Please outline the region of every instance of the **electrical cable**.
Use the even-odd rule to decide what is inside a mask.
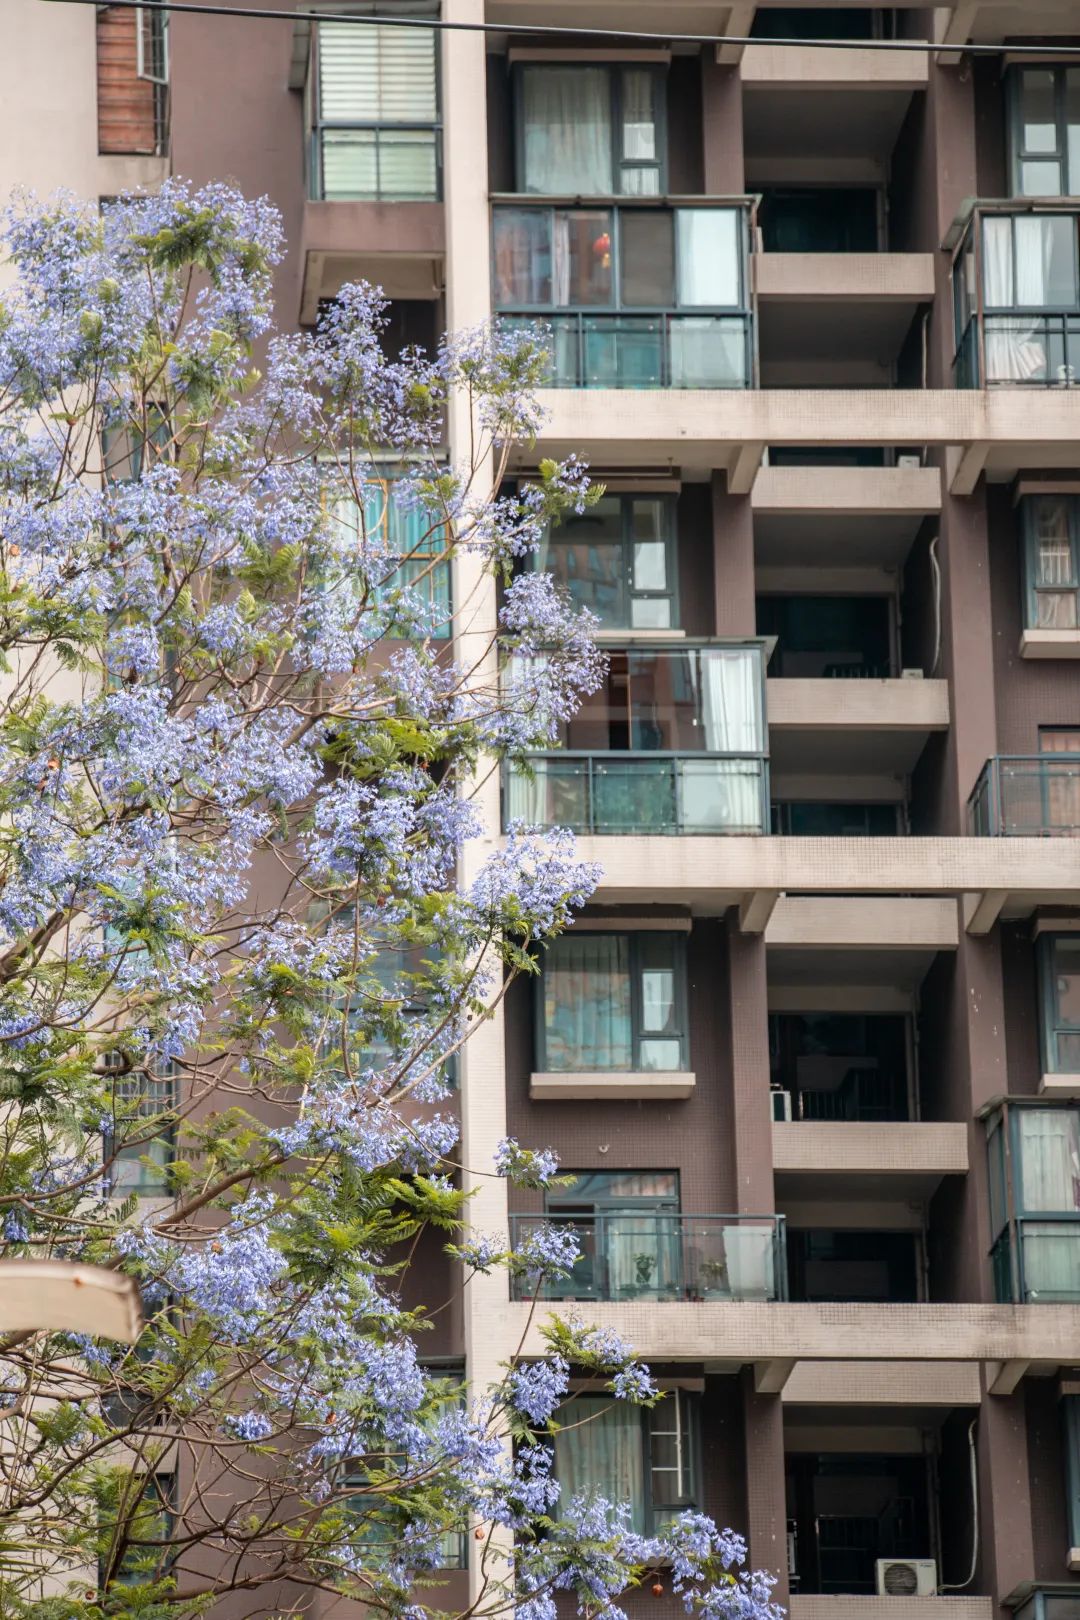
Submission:
[[[490,33],[502,36],[578,38],[669,46],[678,44],[710,46],[794,47],[804,49],[899,51],[957,55],[1036,55],[1046,59],[1080,58],[1080,45],[1048,46],[1044,44],[931,43],[926,41],[778,38],[717,34],[694,34],[551,24],[478,22],[319,10],[287,10],[245,5],[197,4],[187,0],[41,0],[47,4],[82,4],[96,8],[155,9],[172,13],[282,21],[331,21],[338,23],[432,29],[437,31]]]

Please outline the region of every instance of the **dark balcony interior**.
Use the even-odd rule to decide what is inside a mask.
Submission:
[[[885,246],[881,220],[883,196],[878,189],[871,187],[837,186],[762,187],[758,216],[764,251],[780,253],[875,253]]]
[[[855,836],[896,836],[904,831],[900,805],[893,803],[871,802],[867,803],[845,802],[789,801],[774,801],[771,807],[771,829],[774,834],[792,836],[850,837]]]
[[[918,1239],[912,1232],[798,1229],[789,1230],[787,1240],[789,1299],[814,1304],[851,1303],[917,1303],[918,1297]]]
[[[771,1014],[769,1024],[770,1048],[770,1079],[773,1090],[789,1094],[792,1119],[869,1122],[907,1121],[910,1117],[906,1021],[902,1016],[865,1014],[809,1013],[805,1014]]]
[[[791,596],[771,595],[757,597],[757,634],[778,638],[767,672],[771,677],[820,678],[882,678],[898,674],[894,645],[892,601],[888,596]]]
[[[840,467],[879,468],[892,464],[892,453],[885,448],[868,446],[836,447],[790,446],[770,446],[768,450],[768,464],[775,467]]]
[[[758,7],[751,30],[752,37],[772,39],[796,39],[871,40],[892,37],[893,30],[892,15],[888,9],[868,7],[835,8],[802,6]]]
[[[794,1535],[792,1591],[799,1594],[872,1595],[876,1590],[875,1563],[882,1558],[925,1558],[931,1556],[932,1543],[930,1527],[931,1486],[930,1459],[921,1456],[845,1453],[826,1453],[814,1455],[789,1454],[785,1468],[789,1535]]]

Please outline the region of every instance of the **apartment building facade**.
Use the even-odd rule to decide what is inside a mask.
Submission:
[[[4,180],[102,195],[173,172],[268,193],[282,209],[290,247],[278,281],[280,320],[310,325],[345,281],[367,276],[392,298],[391,341],[421,341],[492,317],[550,323],[554,350],[543,437],[512,469],[526,479],[542,454],[582,453],[607,490],[599,505],[551,535],[544,561],[600,619],[610,672],[551,755],[482,789],[489,841],[513,820],[573,826],[605,871],[595,902],[463,1054],[459,1092],[466,1164],[483,1167],[503,1134],[556,1149],[575,1182],[544,1200],[479,1177],[472,1209],[480,1228],[521,1232],[540,1216],[574,1222],[586,1252],[552,1306],[625,1331],[672,1395],[642,1420],[598,1423],[557,1446],[561,1478],[597,1481],[631,1502],[642,1529],[689,1505],[747,1533],[753,1563],[774,1569],[794,1619],[1075,1620],[1080,1614],[1080,227],[1080,54],[1076,0],[981,0],[930,7],[780,6],[713,0],[470,0],[337,8],[495,28],[358,27],[337,19],[195,17],[145,12],[12,1],[1,28],[40,33],[10,111]],[[482,1385],[543,1319],[499,1277],[477,1279],[430,1337],[432,1358]],[[448,1556],[448,1603],[477,1580],[464,1542]],[[63,142],[38,138],[39,128],[59,85],[69,86]],[[432,1252],[427,1286],[442,1299],[454,1278]],[[643,1594],[634,1604],[668,1620],[674,1600]],[[462,559],[447,589],[460,600],[474,586]],[[706,32],[750,39],[717,47],[678,38]],[[449,454],[468,424],[450,417]]]

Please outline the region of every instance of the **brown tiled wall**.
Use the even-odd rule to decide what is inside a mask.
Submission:
[[[137,55],[136,36],[138,13],[133,9],[107,7],[97,13],[98,148],[102,154],[152,154],[157,150],[155,120],[155,85],[136,76]]]

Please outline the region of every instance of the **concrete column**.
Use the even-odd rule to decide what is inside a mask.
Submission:
[[[788,1599],[785,1474],[782,1401],[780,1395],[757,1395],[754,1390],[753,1369],[747,1367],[742,1375],[746,1476],[746,1522],[744,1531],[748,1544],[750,1565],[776,1575],[778,1583],[774,1596],[777,1603],[786,1604]]]
[[[714,470],[711,483],[712,503],[715,614],[714,630],[718,636],[739,636],[754,635],[756,627],[753,524],[750,496],[729,496],[726,487],[726,474]]]
[[[734,909],[728,911],[727,932],[729,966],[728,982],[732,1085],[731,1129],[734,1157],[737,1213],[769,1214],[774,1208],[767,1021],[766,961],[763,935],[741,933]]]
[[[1024,1394],[1022,1383],[1014,1394],[1007,1397],[984,1394],[979,1420],[977,1458],[981,1521],[980,1543],[981,1587],[993,1595],[1002,1619],[1009,1613],[1002,1602],[1018,1585],[1031,1580],[1036,1574]]]
[[[745,191],[743,132],[743,104],[741,76],[738,66],[717,64],[714,50],[707,47],[702,51],[701,70],[704,192],[709,195],[740,195]]]
[[[447,318],[451,332],[473,328],[490,317],[490,243],[487,169],[486,51],[484,34],[447,31],[442,36]],[[495,1144],[506,1134],[504,1021],[501,1008],[476,1030],[464,1049],[460,1066],[463,1182],[471,1197],[469,1220],[480,1233],[507,1233],[507,1183],[493,1174]],[[479,666],[475,677],[486,685],[497,677],[496,657],[489,649],[496,623],[495,584],[474,554],[454,558],[453,582],[456,652],[463,667]],[[511,1349],[490,1327],[507,1300],[508,1279],[502,1272],[472,1278],[464,1298],[464,1335],[467,1380],[477,1396],[498,1379]],[[485,822],[485,836],[468,847],[462,875],[467,882],[499,836],[499,774],[481,765],[477,799]],[[511,1549],[504,1537],[469,1541],[471,1600],[476,1601],[485,1582],[484,1555],[492,1560],[488,1573],[507,1574],[500,1558]],[[448,424],[451,459],[460,471],[468,465],[471,425],[466,400],[451,401]],[[452,21],[483,22],[483,0],[444,0],[443,18]],[[491,461],[474,473],[474,497],[484,499],[491,477]]]

